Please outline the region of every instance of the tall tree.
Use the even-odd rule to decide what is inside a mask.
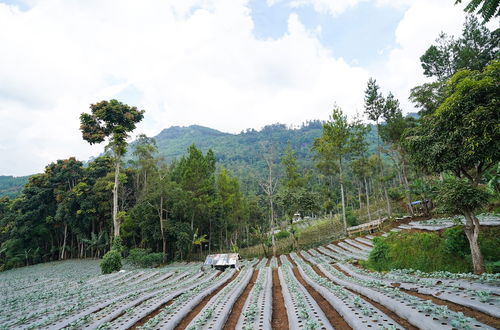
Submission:
[[[126,139],[128,135],[127,133],[132,131],[136,128],[136,124],[143,119],[144,110],[139,110],[135,107],[131,107],[114,99],[109,101],[102,101],[98,103],[90,105],[91,114],[83,113],[80,116],[80,129],[82,133],[83,139],[91,144],[103,142],[106,138],[110,138],[107,146],[113,153],[115,165],[115,177],[113,189],[113,217],[114,237],[120,236],[120,222],[118,216],[118,195],[120,167],[122,157],[126,151],[127,144]]]
[[[380,161],[378,170],[381,175],[384,173],[384,164],[381,155],[380,128],[379,120],[381,119],[385,111],[387,111],[388,103],[381,93],[379,90],[380,89],[378,85],[374,79],[370,78],[367,84],[367,88],[365,90],[365,95],[364,102],[365,112],[370,120],[375,121],[377,128],[377,151],[378,157]],[[392,216],[392,212],[386,186],[383,181],[381,182],[382,188],[387,205],[387,212],[389,217]],[[388,101],[392,106],[392,98]],[[389,97],[392,95],[391,93]]]
[[[276,256],[276,251],[275,232],[274,234],[275,226],[275,209],[274,211],[275,195],[277,190],[278,180],[273,172],[275,165],[275,149],[274,145],[268,143],[267,145],[263,145],[262,148],[266,150],[263,153],[263,157],[265,161],[267,168],[267,179],[261,180],[260,184],[267,197],[269,202],[270,220],[271,241],[272,245],[273,256]]]
[[[328,121],[324,123],[321,137],[317,138],[314,142],[313,149],[317,152],[316,156],[320,163],[333,161],[339,175],[341,196],[342,212],[342,217],[344,225],[344,230],[347,235],[347,229],[345,197],[345,185],[344,170],[346,157],[352,150],[352,136],[351,126],[339,106],[334,106],[333,112]]]
[[[486,66],[483,72],[464,70],[457,72],[448,82],[448,96],[433,115],[424,118],[421,125],[409,130],[406,135],[403,145],[414,164],[431,173],[438,173],[449,171],[459,178],[465,178],[473,188],[478,186],[486,171],[496,165],[500,160],[500,131],[498,123],[500,122],[500,101],[498,97],[500,93],[500,61],[493,61],[490,65]],[[465,232],[469,241],[475,273],[482,273],[484,269],[481,252],[478,243],[478,237],[480,228],[478,219],[474,215],[472,206],[462,201],[463,207],[459,207],[466,220]]]
[[[463,28],[461,36],[457,38],[441,33],[437,39],[435,44],[430,46],[420,58],[422,67],[426,76],[435,78],[436,81],[417,86],[411,90],[410,99],[420,109],[419,114],[426,115],[433,113],[446,98],[446,80],[451,77],[454,73],[462,69],[475,70],[481,70],[489,63],[493,60],[500,58],[500,29],[498,28],[491,32],[485,25],[480,23],[475,16],[469,15],[466,19]]]

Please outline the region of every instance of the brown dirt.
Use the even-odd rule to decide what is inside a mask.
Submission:
[[[182,330],[186,328],[189,324],[201,311],[213,296],[214,296],[227,285],[232,281],[235,279],[239,272],[235,272],[231,278],[221,285],[211,294],[206,297],[187,315],[175,329],[178,330]]]
[[[467,307],[451,302],[440,299],[433,296],[420,293],[400,288],[398,288],[402,291],[425,300],[432,300],[432,302],[438,305],[445,305],[451,310],[457,312],[462,312],[465,316],[473,318],[479,321],[496,329],[500,329],[500,319],[494,317],[484,313],[478,311],[471,308]],[[394,283],[393,286],[397,287]]]
[[[253,273],[249,283],[247,285],[244,290],[238,298],[233,306],[228,318],[222,330],[232,330],[236,329],[237,322],[242,312],[243,308],[248,296],[254,285],[259,272],[256,268]]]
[[[162,309],[171,304],[174,302],[175,298],[174,298],[161,305],[161,306],[154,311],[137,322],[129,329],[135,330],[142,326],[148,321],[160,313]]]
[[[278,274],[278,271],[275,267],[272,271],[273,282],[272,287],[272,329],[288,329],[289,327],[288,318],[281,287]]]
[[[373,246],[371,246],[363,242],[356,240],[354,241],[358,243],[361,245],[371,248],[373,248]]]
[[[282,265],[281,258],[280,260],[280,255],[276,256],[278,267],[281,267]]]
[[[329,321],[331,325],[335,327],[335,329],[345,330],[352,329],[343,318],[327,300],[317,291],[305,281],[298,270],[294,261],[287,255],[288,258],[293,265],[294,265],[293,270],[295,276],[298,280],[306,289],[320,307]]]
[[[270,266],[271,258],[268,258],[266,265],[266,267],[269,267]]]
[[[413,330],[417,330],[418,328],[409,323],[407,320],[402,318],[381,304],[376,302],[365,296],[359,293],[345,287],[343,288],[359,296],[364,300],[368,302],[384,313],[390,317],[395,321],[406,329]],[[326,278],[327,278],[325,274],[321,272],[321,270],[315,266],[313,268],[317,273]],[[338,270],[347,276],[351,276],[336,265],[332,265]]]

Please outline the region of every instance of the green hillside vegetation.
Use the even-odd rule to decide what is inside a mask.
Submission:
[[[16,197],[21,191],[24,186],[28,181],[29,176],[13,177],[15,176],[0,176],[0,197],[6,196],[12,198]]]
[[[387,237],[378,237],[374,239],[374,247],[367,262],[362,264],[377,271],[388,271],[392,269],[415,269],[426,272],[445,271],[466,273],[472,271],[471,253],[467,239],[461,225],[445,230],[441,233],[434,232],[424,233],[420,232],[414,233],[400,232],[391,234]],[[500,228],[484,228],[479,237],[479,245],[484,256],[487,272],[500,272],[500,262],[498,252],[500,248]]]
[[[189,146],[193,144],[202,151],[206,152],[211,149],[215,155],[218,165],[226,168],[229,172],[240,180],[243,189],[247,192],[257,192],[259,188],[258,180],[265,176],[266,166],[262,154],[266,152],[266,144],[272,144],[276,149],[276,159],[279,160],[284,154],[286,148],[289,144],[295,152],[295,157],[302,168],[311,170],[314,168],[313,153],[311,149],[314,140],[321,136],[323,122],[318,120],[305,122],[300,128],[289,128],[283,124],[274,124],[266,126],[259,131],[252,129],[248,129],[237,134],[224,133],[214,129],[196,125],[185,127],[174,126],[163,130],[153,138],[156,142],[159,155],[169,162],[179,159],[186,154]],[[366,135],[370,153],[374,153],[377,143],[377,129],[375,125],[369,125],[370,128]],[[131,142],[130,150],[126,158],[132,160],[136,142]],[[278,174],[282,175],[282,168],[278,166]]]

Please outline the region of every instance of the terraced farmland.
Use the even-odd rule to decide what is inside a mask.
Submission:
[[[200,263],[178,264],[156,269],[128,270],[108,275],[99,275],[98,260],[84,260],[49,263],[8,271],[0,274],[0,327],[7,329],[57,329],[62,328],[85,329],[284,329],[465,329],[500,329],[500,277],[493,275],[460,275],[443,272],[429,274],[410,270],[403,270],[381,273],[364,270],[349,261],[356,259],[366,259],[372,247],[372,235],[330,244],[319,248],[269,259],[243,261],[243,269],[238,272],[232,269],[222,272],[210,269],[202,272]]]

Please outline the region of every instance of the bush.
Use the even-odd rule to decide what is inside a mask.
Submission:
[[[109,274],[113,272],[118,271],[120,270],[122,266],[121,259],[121,253],[116,250],[111,250],[105,254],[100,264],[100,267],[103,274]]]
[[[287,231],[282,231],[278,232],[275,236],[275,239],[282,239],[286,238],[290,236],[290,233]]]
[[[446,252],[445,249],[444,238],[440,237],[438,233],[426,233],[414,232],[405,233],[401,232],[399,233],[391,233],[387,238],[378,238],[374,240],[374,247],[369,256],[368,262],[363,263],[368,267],[380,271],[385,270],[412,268],[427,272],[439,271],[462,272],[467,272],[471,270],[470,258]]]
[[[155,267],[159,265],[163,262],[164,257],[163,253],[151,253],[150,249],[135,248],[130,250],[127,260],[134,265],[138,267],[149,268]]]
[[[123,245],[123,241],[121,237],[119,236],[118,236],[113,239],[112,246],[111,250],[114,250],[119,252],[120,254],[124,252],[125,248]]]
[[[454,254],[465,257],[465,256],[470,255],[470,246],[467,238],[463,230],[463,226],[459,225],[460,226],[455,226],[444,231],[444,241],[443,243],[445,252],[453,255]]]

